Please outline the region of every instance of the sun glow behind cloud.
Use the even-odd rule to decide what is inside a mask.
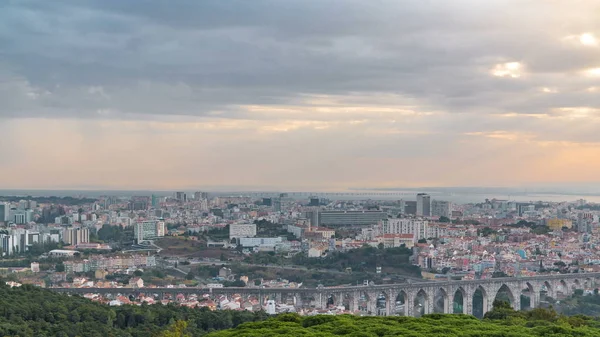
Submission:
[[[579,38],[580,43],[586,46],[597,46],[598,44],[598,42],[594,35],[590,33],[583,33]]]
[[[521,77],[523,69],[523,65],[518,62],[508,62],[506,63],[496,64],[491,71],[491,75],[498,77],[506,77],[517,78]]]
[[[587,69],[583,71],[584,75],[588,76],[589,77],[600,77],[600,67],[596,68]]]

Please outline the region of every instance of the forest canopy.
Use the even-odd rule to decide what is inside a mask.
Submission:
[[[364,337],[402,336],[411,337],[431,337],[438,336],[443,337],[466,336],[470,337],[545,336],[600,336],[599,322],[588,317],[573,317],[561,316],[550,309],[535,309],[529,312],[515,312],[510,307],[500,305],[497,309],[493,310],[487,319],[480,320],[472,316],[464,315],[436,314],[426,315],[420,318],[406,317],[378,317],[368,316],[364,317],[347,315],[336,316],[326,315],[303,317],[293,314],[284,314],[268,320],[260,322],[245,323],[234,329],[220,331],[209,334],[208,337],[244,337],[309,336],[313,337],[341,336]]]

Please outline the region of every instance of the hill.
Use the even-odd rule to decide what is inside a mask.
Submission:
[[[69,296],[27,285],[17,288],[9,288],[3,280],[0,285],[0,336],[39,337],[49,336],[66,337],[86,336],[99,337],[147,337],[158,336],[177,322],[183,321],[187,322],[186,332],[191,336],[201,336],[210,331],[235,327],[242,323],[266,319],[266,314],[262,313],[223,311],[211,311],[207,309],[192,309],[176,305],[146,305],[138,306],[130,305],[113,307],[95,302],[76,296]]]
[[[325,315],[305,317],[289,314],[282,315],[262,322],[245,323],[234,329],[210,333],[207,337],[245,337],[266,336],[273,337],[282,336],[331,337],[335,336],[364,337],[402,336],[409,337],[463,337],[481,337],[562,336],[600,336],[599,322],[588,317],[573,317],[559,316],[553,310],[536,309],[528,313],[515,312],[505,308],[494,310],[485,320],[480,320],[472,316],[462,315],[449,315],[437,314],[427,315],[420,318],[404,317],[362,317],[345,315],[341,316],[329,316]]]
[[[494,309],[486,314],[482,321],[472,316],[433,314],[419,318],[405,317],[386,317],[332,316],[326,315],[302,317],[292,313],[269,317],[263,312],[255,313],[244,311],[210,311],[206,309],[192,309],[176,305],[130,305],[114,307],[90,301],[79,296],[69,296],[27,285],[17,288],[11,288],[0,282],[0,336],[39,337],[49,336],[68,337],[196,337],[200,336],[219,337],[335,336],[370,337],[400,336],[419,337],[423,336],[432,337],[438,336],[449,337],[467,336],[471,337],[564,336],[600,336],[600,319],[586,316],[564,316],[551,309],[538,308],[528,311],[514,311],[506,302],[494,302]]]

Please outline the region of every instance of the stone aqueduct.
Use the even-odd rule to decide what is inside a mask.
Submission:
[[[345,304],[348,309],[352,311],[361,309],[369,314],[414,316],[420,313],[426,314],[434,312],[434,299],[437,298],[444,308],[436,312],[454,313],[453,303],[458,293],[462,299],[462,314],[473,314],[475,293],[479,293],[483,313],[490,311],[497,295],[501,292],[507,295],[514,309],[521,310],[521,295],[524,291],[530,299],[529,307],[534,308],[540,305],[540,293],[553,298],[570,295],[577,289],[594,289],[599,285],[600,273],[576,273],[514,278],[498,278],[477,280],[417,282],[397,284],[341,287],[309,288],[143,288],[50,288],[55,291],[72,294],[92,293],[118,295],[157,294],[161,298],[166,294],[170,294],[174,297],[178,294],[189,295],[194,294],[229,295],[238,294],[243,297],[251,295],[258,296],[262,304],[267,297],[280,302],[292,299],[294,304],[306,303],[307,298],[316,308],[325,309],[328,304],[339,305]],[[385,297],[385,306],[377,308],[378,301]],[[400,312],[394,310],[397,300],[402,303]],[[363,308],[359,308],[359,302],[363,303]]]

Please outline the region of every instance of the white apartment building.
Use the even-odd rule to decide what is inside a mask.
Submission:
[[[417,241],[421,239],[427,239],[429,234],[428,227],[428,221],[420,219],[400,218],[394,218],[390,219],[385,219],[380,222],[382,234],[414,234],[414,240]]]
[[[26,252],[29,248],[32,245],[40,242],[40,233],[27,230],[18,228],[20,229],[7,230],[8,234],[4,233],[0,234],[0,256],[6,256],[23,252]]]
[[[428,238],[439,238],[444,236],[448,236],[448,227],[450,227],[446,224],[435,223],[433,224],[429,224],[427,231],[428,232],[427,237]]]
[[[134,237],[138,243],[142,241],[165,236],[165,225],[164,221],[158,220],[145,220],[136,222],[134,226]]]
[[[257,231],[256,226],[256,224],[232,224],[230,225],[229,226],[229,236],[230,240],[236,238],[236,239],[241,238],[251,238],[255,236],[256,236]]]
[[[83,243],[89,243],[89,229],[85,228],[65,228],[63,231],[63,242],[70,245],[77,245]]]

